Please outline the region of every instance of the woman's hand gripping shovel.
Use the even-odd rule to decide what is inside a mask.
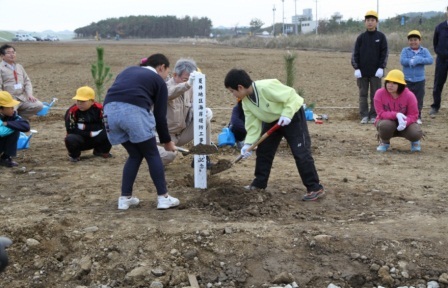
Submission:
[[[216,164],[211,167],[211,171],[210,174],[213,175],[229,169],[243,158],[243,155],[241,155],[232,162],[228,160],[223,159],[219,160]],[[247,150],[247,152],[249,152],[253,150],[261,143],[270,135],[279,128],[281,127],[280,125],[276,124],[275,125],[262,135],[257,142],[251,145]]]

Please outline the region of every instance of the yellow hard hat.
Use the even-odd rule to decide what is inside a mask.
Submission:
[[[91,87],[87,86],[84,86],[77,89],[77,91],[76,95],[71,99],[83,101],[94,100],[95,98],[95,93],[93,89]]]
[[[397,69],[394,69],[389,72],[385,78],[385,81],[389,81],[401,84],[406,85],[406,84],[403,72]]]
[[[371,17],[375,17],[378,21],[378,14],[377,12],[373,10],[370,10],[366,12],[365,17],[366,18]]]
[[[408,39],[412,37],[411,36],[417,37],[421,40],[422,37],[420,32],[417,30],[413,30],[409,32],[407,36]]]
[[[6,91],[0,91],[0,107],[12,107],[16,106],[20,104],[20,102],[14,99],[10,93]]]

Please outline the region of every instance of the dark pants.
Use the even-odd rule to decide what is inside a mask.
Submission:
[[[441,94],[443,90],[443,88],[447,78],[448,68],[448,59],[441,59],[440,57],[436,57],[436,62],[433,92],[433,104],[430,106],[434,109],[438,111],[440,109],[441,103]]]
[[[76,134],[68,134],[65,139],[65,144],[71,158],[76,158],[80,157],[82,151],[94,149],[94,153],[109,153],[112,147],[107,137],[106,131],[104,129],[95,137],[84,137],[80,135]]]
[[[381,78],[375,77],[363,77],[357,79],[357,83],[359,90],[359,111],[361,118],[367,117],[370,118],[375,118],[377,114],[375,109],[373,99],[374,101],[374,96],[376,92],[381,86]],[[370,100],[370,110],[369,107],[369,98]],[[370,95],[369,92],[369,86],[370,88]],[[368,94],[370,96],[368,99]]]
[[[402,137],[412,142],[418,141],[422,138],[423,134],[421,126],[416,123],[411,124],[407,128],[402,131],[397,131],[398,122],[394,120],[379,120],[376,126],[380,139],[382,143],[390,143],[390,139],[394,137]]]
[[[425,94],[425,80],[417,82],[412,82],[406,81],[407,86],[411,92],[413,92],[416,97],[418,103],[419,117],[420,119],[421,117],[421,113],[423,106],[423,102]]]
[[[293,117],[291,123],[278,129],[263,141],[258,147],[256,151],[256,159],[255,178],[251,185],[260,188],[266,188],[276,151],[283,137],[287,140],[295,161],[297,169],[304,185],[307,189],[307,192],[316,191],[322,188],[319,181],[319,177],[315,167],[314,160],[311,153],[311,141],[303,108],[301,108]],[[263,134],[278,122],[266,123],[263,128]]]
[[[0,153],[4,159],[8,158],[9,157],[15,157],[17,154],[17,143],[20,135],[20,131],[13,130],[15,131],[11,134],[3,137],[0,137]]]
[[[164,168],[157,146],[156,137],[150,139],[139,143],[132,143],[129,141],[121,144],[125,148],[129,155],[123,169],[121,196],[132,196],[133,186],[143,158],[145,159],[149,168],[150,176],[155,186],[159,196],[167,193],[167,192]]]

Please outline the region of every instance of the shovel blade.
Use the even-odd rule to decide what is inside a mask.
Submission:
[[[210,175],[214,175],[229,169],[233,166],[234,162],[225,159],[221,159],[211,167]]]
[[[214,145],[200,144],[194,146],[189,150],[190,154],[203,155],[207,155],[214,154],[218,152],[218,148]]]

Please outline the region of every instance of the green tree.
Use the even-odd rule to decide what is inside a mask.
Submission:
[[[291,53],[289,50],[285,56],[284,55],[286,74],[286,85],[292,87],[294,86],[296,71],[295,66],[294,64],[297,57],[297,54],[295,53]]]
[[[96,47],[97,55],[97,62],[91,65],[91,71],[95,86],[97,99],[98,102],[102,103],[102,97],[104,93],[105,88],[104,87],[106,83],[110,81],[112,77],[112,73],[110,71],[110,66],[105,65],[104,60],[104,48],[98,46]]]
[[[264,25],[264,21],[263,23],[260,19],[254,18],[250,21],[250,30],[252,34],[253,34],[259,30],[260,30],[260,28]]]

